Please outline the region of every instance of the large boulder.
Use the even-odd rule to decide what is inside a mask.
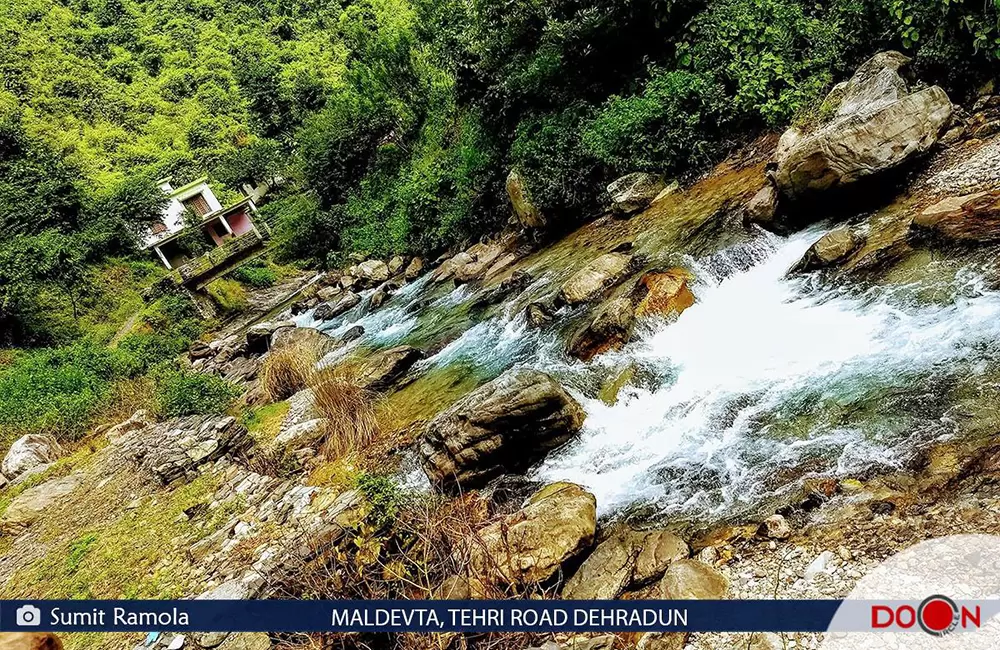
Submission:
[[[625,253],[608,253],[598,257],[571,276],[561,288],[560,297],[566,304],[574,305],[590,301],[600,297],[609,289],[623,281],[631,270],[635,260],[632,255]]]
[[[292,321],[278,321],[276,322],[264,322],[253,325],[247,330],[245,335],[247,352],[251,354],[263,354],[269,350],[271,338],[276,331],[283,328],[293,328],[297,325]]]
[[[476,532],[468,543],[460,546],[460,554],[467,558],[473,575],[481,579],[516,585],[538,584],[552,578],[562,567],[564,563],[580,554],[593,544],[597,525],[595,496],[580,486],[572,483],[554,483],[546,486],[531,496],[520,510]]]
[[[617,214],[625,216],[638,212],[647,207],[667,187],[662,177],[648,173],[636,172],[619,178],[607,186],[607,192],[611,199],[613,209]]]
[[[690,553],[687,544],[677,536],[665,530],[639,531],[626,528],[618,531],[599,544],[567,582],[562,592],[563,599],[582,600],[600,600],[615,599],[627,590],[654,581],[662,576],[671,563],[688,558]]]
[[[689,283],[692,278],[691,274],[683,268],[674,268],[664,271],[652,271],[643,275],[638,282],[636,291],[643,296],[636,307],[636,316],[679,314],[694,304],[695,298],[689,287]]]
[[[954,109],[946,93],[937,85],[911,93],[899,71],[909,63],[908,58],[897,52],[882,52],[863,64],[849,81],[836,87],[827,99],[827,106],[837,107],[833,118],[812,132],[803,133],[793,128],[783,135],[776,154],[777,167],[773,178],[780,192],[793,200],[823,191],[844,186],[897,167],[923,153],[936,143],[950,121]]]
[[[778,193],[775,187],[771,183],[767,183],[762,189],[758,191],[744,207],[744,221],[747,223],[756,223],[766,227],[770,225],[774,220],[777,213],[778,201]]]
[[[863,232],[849,227],[841,227],[828,232],[810,247],[804,255],[792,268],[789,272],[807,272],[835,266],[845,261],[865,244],[865,237]]]
[[[67,476],[50,480],[35,487],[27,489],[10,503],[0,520],[0,530],[9,533],[16,533],[29,526],[40,518],[44,512],[60,502],[79,488],[83,483],[82,477],[77,474],[72,474]]]
[[[597,308],[592,319],[572,335],[567,347],[567,354],[584,361],[589,361],[594,357],[607,351],[620,348],[626,344],[631,336],[634,322],[634,304],[630,296],[622,296],[606,302]]]
[[[547,219],[535,205],[520,173],[516,169],[511,171],[506,181],[506,189],[518,221],[524,227],[530,229],[544,228],[547,224]]]
[[[929,234],[943,239],[971,243],[1000,241],[1000,190],[946,198],[925,209],[913,219],[911,230],[918,234]]]
[[[316,307],[313,313],[313,318],[320,321],[326,321],[335,318],[352,309],[360,303],[361,299],[359,295],[353,292],[346,292],[334,301],[324,303]]]
[[[272,352],[290,348],[297,348],[312,351],[320,358],[337,347],[337,341],[327,334],[314,328],[306,327],[298,327],[294,328],[283,328],[273,333],[270,345]]]
[[[399,346],[372,355],[358,370],[357,377],[359,384],[364,389],[374,391],[386,391],[402,378],[424,355],[421,351],[410,346]]]
[[[390,275],[388,265],[380,260],[368,260],[361,263],[356,266],[356,276],[364,283],[369,286],[374,286],[388,280]]]
[[[672,563],[665,572],[659,586],[661,598],[679,600],[721,600],[727,598],[729,590],[728,580],[715,568],[698,560],[688,559],[683,559]]]
[[[424,267],[424,263],[422,259],[416,256],[407,266],[404,272],[404,279],[409,282],[415,280],[422,275]]]
[[[13,479],[26,472],[55,461],[62,455],[63,451],[55,438],[49,435],[35,434],[28,434],[16,440],[8,451],[0,466],[0,473],[8,479]]]
[[[522,473],[551,450],[563,444],[579,431],[585,418],[584,410],[555,380],[541,372],[527,369],[516,369],[508,372],[477,389],[437,416],[426,427],[419,446],[428,478],[448,492],[480,487],[493,478],[505,473]]]

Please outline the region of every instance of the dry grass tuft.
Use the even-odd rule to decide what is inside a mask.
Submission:
[[[279,401],[288,398],[306,387],[320,357],[320,351],[315,343],[309,340],[304,340],[273,351],[264,359],[259,376],[262,390],[267,398],[272,401]]]
[[[379,434],[375,395],[361,386],[357,379],[356,368],[342,365],[337,367],[313,372],[308,379],[308,385],[313,390],[316,410],[328,423],[321,452],[327,460],[334,460],[354,451],[359,451],[373,442]]]

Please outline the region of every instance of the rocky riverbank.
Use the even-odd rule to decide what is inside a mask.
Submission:
[[[560,238],[511,176],[507,182],[516,222],[499,237],[440,258],[362,259],[312,280],[282,313],[193,346],[184,360],[195,370],[223,376],[243,391],[236,412],[155,422],[142,412],[68,450],[43,435],[20,439],[3,460],[0,576],[10,597],[697,598],[826,598],[843,596],[879,562],[921,539],[959,533],[1000,534],[996,397],[1000,378],[992,330],[1000,202],[994,197],[1000,124],[996,97],[984,97],[967,111],[908,76],[905,57],[889,52],[871,60],[827,98],[829,117],[809,127],[761,139],[686,188],[646,174],[631,174],[608,187],[608,214]],[[511,638],[510,645],[604,648],[816,648],[817,636],[621,635],[579,639]],[[308,639],[259,635],[164,636],[153,645],[236,649],[310,643]],[[482,641],[452,635],[405,640],[420,647],[458,647]],[[770,265],[767,296],[739,280]],[[131,646],[140,641],[80,636],[71,645]],[[399,640],[347,638],[346,645],[389,647]],[[819,210],[848,196],[866,209]],[[760,227],[785,233],[820,220],[825,223],[784,239]],[[805,329],[828,337],[795,339]]]

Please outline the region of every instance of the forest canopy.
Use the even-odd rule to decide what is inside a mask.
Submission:
[[[160,208],[154,180],[169,176],[180,184],[206,174],[225,198],[232,198],[242,183],[281,178],[282,190],[263,210],[276,226],[277,253],[286,260],[323,266],[352,251],[376,255],[443,250],[500,228],[511,215],[503,180],[516,167],[539,205],[564,228],[580,222],[600,207],[602,186],[621,173],[644,170],[678,177],[698,171],[761,130],[777,129],[816,110],[831,85],[876,51],[893,47],[910,55],[921,78],[943,85],[960,103],[995,74],[1000,57],[999,0],[450,0],[362,0],[340,3],[293,0],[9,0],[0,12],[0,77],[0,220],[7,234],[0,246],[0,319],[9,331],[31,329],[39,294],[80,291],[86,268],[111,255],[134,255],[136,235]]]

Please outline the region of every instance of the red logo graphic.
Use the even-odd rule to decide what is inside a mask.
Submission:
[[[959,608],[952,599],[941,595],[935,595],[927,598],[916,608],[909,605],[904,605],[894,608],[883,605],[873,605],[871,615],[871,624],[873,629],[888,629],[893,628],[910,629],[917,625],[926,633],[936,636],[944,636],[957,628],[968,629],[981,627],[981,611],[979,605],[971,609],[964,607]]]

